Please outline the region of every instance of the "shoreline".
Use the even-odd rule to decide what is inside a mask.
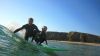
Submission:
[[[95,46],[100,46],[100,44],[98,43],[92,43],[80,42],[68,41],[59,41],[61,42],[65,42],[71,44],[75,44],[84,45]]]
[[[72,44],[80,45],[84,45],[95,46],[100,46],[100,43],[93,43],[83,42],[79,42],[69,41],[65,41],[53,40],[47,40],[49,41],[53,41],[65,43]]]

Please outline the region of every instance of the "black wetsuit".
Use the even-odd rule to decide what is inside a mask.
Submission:
[[[26,24],[24,25],[20,28],[16,29],[14,32],[15,33],[23,29],[25,29],[26,30],[25,35],[25,40],[29,41],[28,40],[29,37],[33,37],[32,40],[33,42],[33,38],[34,39],[36,34],[39,32],[40,32],[36,25],[35,24],[29,25],[30,24]]]
[[[41,42],[42,44],[45,40],[47,45],[47,43],[46,34],[47,33],[42,31],[39,36],[40,37],[35,39],[35,40],[37,43],[37,44],[41,45]]]

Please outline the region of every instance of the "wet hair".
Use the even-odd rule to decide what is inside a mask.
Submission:
[[[33,21],[33,18],[29,18],[29,20]]]
[[[41,28],[47,30],[47,26],[44,26]]]

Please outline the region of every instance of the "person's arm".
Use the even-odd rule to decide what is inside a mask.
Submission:
[[[35,28],[38,33],[40,32],[40,31],[36,25],[35,24]]]
[[[22,27],[15,30],[14,33],[15,33],[25,28],[25,25],[22,26]]]

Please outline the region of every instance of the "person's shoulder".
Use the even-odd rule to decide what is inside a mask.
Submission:
[[[38,27],[34,24],[31,24],[36,27]]]

